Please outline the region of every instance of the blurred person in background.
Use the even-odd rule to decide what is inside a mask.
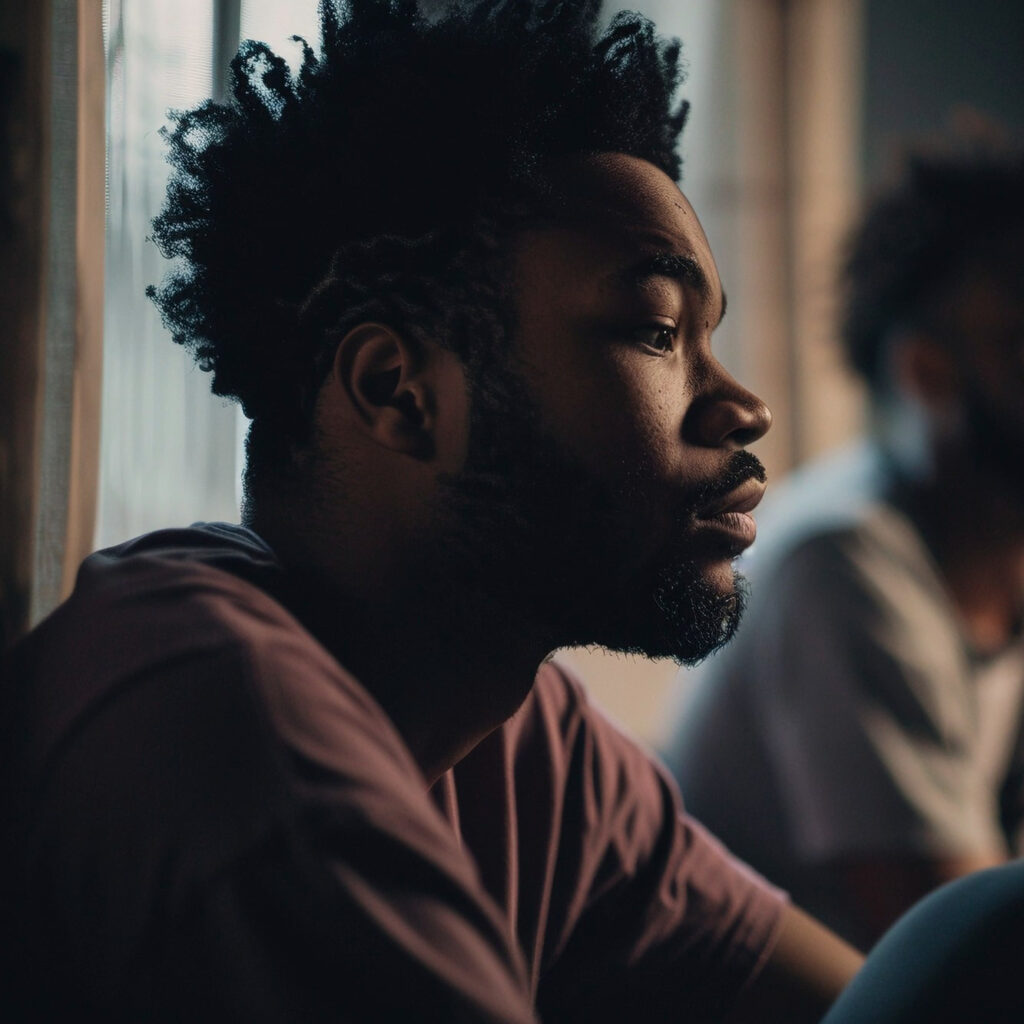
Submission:
[[[1024,640],[1024,155],[1016,148],[975,140],[911,154],[898,180],[875,198],[853,238],[844,267],[845,310],[841,329],[849,360],[869,385],[872,429],[866,441],[797,471],[767,502],[757,543],[745,560],[753,595],[735,642],[698,670],[679,716],[668,755],[690,810],[746,859],[850,940],[866,948],[907,907],[939,884],[1020,853],[1024,818]]]

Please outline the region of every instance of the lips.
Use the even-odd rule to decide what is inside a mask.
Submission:
[[[764,482],[750,478],[724,496],[711,503],[698,513],[698,519],[713,519],[724,514],[741,513],[750,513],[760,502],[766,489]]]
[[[705,507],[697,516],[697,525],[700,530],[713,533],[724,550],[730,557],[734,557],[752,544],[756,537],[756,522],[749,513],[760,503],[766,488],[763,482],[751,478]]]

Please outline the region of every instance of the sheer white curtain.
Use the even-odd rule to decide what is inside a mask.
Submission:
[[[158,527],[186,524],[197,519],[237,520],[245,422],[238,408],[211,395],[208,376],[195,369],[188,354],[174,344],[144,292],[146,285],[160,281],[169,267],[148,238],[152,219],[160,209],[169,170],[159,129],[167,122],[167,110],[192,106],[215,93],[224,71],[214,67],[214,49],[233,54],[237,40],[215,40],[215,25],[232,24],[218,0],[104,0],[104,22],[108,78],[106,276],[102,428],[98,520],[95,546],[103,546]],[[241,37],[264,40],[297,64],[301,49],[288,38],[297,34],[318,45],[317,0],[247,0],[241,4]]]
[[[289,60],[294,69],[301,55],[298,44],[290,42],[290,37],[297,35],[303,37],[309,44],[318,50],[319,33],[317,11],[318,5],[317,0],[289,0],[288,4],[270,0],[241,0],[241,38],[259,40],[267,43],[277,52]]]

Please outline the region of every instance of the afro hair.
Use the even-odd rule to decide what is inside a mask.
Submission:
[[[263,42],[245,41],[232,63],[232,100],[175,113],[164,133],[173,169],[164,206],[153,225],[153,238],[175,267],[160,287],[148,288],[172,334],[212,376],[213,393],[238,399],[257,432],[294,446],[308,435],[312,406],[340,334],[367,317],[428,334],[460,355],[472,375],[510,327],[499,263],[503,244],[529,183],[552,157],[614,150],[646,159],[677,180],[681,165],[675,149],[688,109],[673,99],[681,74],[678,40],[661,40],[648,20],[622,12],[599,32],[600,0],[458,0],[430,12],[414,0],[320,0],[321,52],[294,36],[304,55],[297,74]]]
[[[875,388],[883,387],[882,356],[886,333],[894,326],[909,325],[934,329],[935,299],[959,279],[974,261],[997,252],[999,244],[1024,227],[1024,151],[998,139],[979,136],[946,142],[908,154],[898,181],[877,195],[851,238],[843,270],[844,301],[841,332],[850,364]]]

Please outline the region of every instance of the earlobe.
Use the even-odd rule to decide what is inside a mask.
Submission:
[[[364,434],[388,449],[425,460],[434,454],[433,423],[434,401],[420,346],[386,325],[366,323],[353,328],[338,345],[332,369],[332,383],[337,389],[339,397],[349,406]]]

